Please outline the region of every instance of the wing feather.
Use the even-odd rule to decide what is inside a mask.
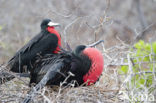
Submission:
[[[10,68],[10,70],[15,72],[19,72],[18,67],[22,68],[24,64],[25,65],[29,65],[35,61],[36,56],[42,54],[53,53],[53,52],[56,48],[57,47],[58,39],[56,35],[54,34],[50,34],[42,35],[44,34],[40,34],[36,36],[30,41],[22,48],[9,60],[8,64]],[[20,60],[20,64],[19,62]],[[30,69],[30,66],[29,67]]]

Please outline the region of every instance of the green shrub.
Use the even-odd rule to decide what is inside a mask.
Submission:
[[[119,70],[119,74],[127,75],[131,75],[131,80],[128,80],[132,83],[127,83],[128,87],[131,86],[131,87],[135,87],[141,89],[143,89],[145,87],[150,87],[152,85],[154,76],[153,72],[154,70],[152,69],[155,69],[156,72],[156,65],[155,60],[156,62],[156,55],[155,57],[156,51],[156,42],[150,43],[152,44],[146,43],[145,42],[141,40],[135,44],[134,43],[134,47],[130,49],[131,53],[129,54],[130,56],[130,58],[132,66],[132,70],[131,70],[132,72],[130,73],[130,69],[128,65],[121,66],[121,68]],[[126,62],[128,62],[127,58],[125,61]]]

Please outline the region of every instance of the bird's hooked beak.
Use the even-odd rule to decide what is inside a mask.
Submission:
[[[104,42],[104,40],[100,40],[92,44],[86,46],[89,47],[94,47],[99,44],[103,42]]]
[[[56,27],[61,25],[58,23],[50,22],[49,21],[48,26],[53,26]]]

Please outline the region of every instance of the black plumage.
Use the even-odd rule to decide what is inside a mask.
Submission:
[[[48,19],[46,19],[42,21],[41,26],[41,32],[37,35],[31,40],[23,47],[18,51],[17,52],[9,61],[8,63],[8,67],[9,67],[11,71],[16,72],[24,72],[24,67],[29,70],[33,69],[32,68],[33,63],[36,61],[36,57],[40,55],[53,53],[58,45],[58,38],[55,34],[51,33],[47,30],[48,24],[48,23],[52,21]]]
[[[96,44],[89,46],[80,45],[76,47],[76,48],[73,52],[69,51],[62,50],[61,52],[55,55],[52,54],[41,57],[35,62],[33,71],[31,73],[30,81],[30,85],[33,83],[37,84],[35,86],[29,93],[24,100],[23,103],[29,103],[33,98],[38,90],[42,89],[45,85],[51,85],[49,86],[57,85],[59,86],[62,81],[64,86],[70,83],[74,84],[75,87],[80,85],[84,83],[86,83],[86,85],[90,85],[96,82],[99,78],[102,73],[103,69],[103,57],[102,53],[95,48],[93,48],[91,47],[104,41],[98,41]]]
[[[50,70],[52,74],[49,75],[45,78],[49,78],[49,79],[46,84],[47,85],[60,85],[60,82],[63,82],[65,79],[69,74],[69,72],[73,74],[73,77],[72,75],[66,80],[67,84],[71,82],[76,81],[76,86],[80,85],[84,83],[83,78],[83,76],[87,73],[90,68],[91,64],[91,60],[85,55],[82,53],[81,53],[85,48],[86,47],[81,45],[76,48],[74,52],[67,51],[63,51],[60,53],[55,55],[51,54],[50,54],[43,57],[39,57],[41,58],[37,60],[33,70],[31,73],[30,85],[31,83],[35,83],[38,84],[46,74],[47,74]],[[66,85],[65,83],[64,85]]]

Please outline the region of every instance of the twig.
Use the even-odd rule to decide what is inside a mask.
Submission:
[[[57,72],[59,71],[60,73],[61,66],[64,64],[61,62],[59,63],[57,63],[53,65],[53,66],[49,68],[48,72],[46,74],[38,84],[31,90],[22,103],[29,103],[35,96],[37,92],[38,91],[42,89],[47,83],[50,79],[54,78]]]
[[[148,26],[146,25],[148,25],[146,20],[145,17],[145,16],[141,7],[140,0],[134,0],[136,4],[136,7],[138,14],[139,19],[143,30]],[[143,35],[143,34],[142,33],[142,35]]]
[[[139,18],[142,29],[142,31],[138,36],[137,34],[136,40],[138,40],[143,39],[146,33],[150,26],[151,28],[151,25],[148,26],[147,19],[146,21],[145,16],[141,7],[140,0],[133,0],[136,5],[136,7],[138,14],[138,18]]]
[[[141,71],[143,72],[132,73],[132,75],[141,74],[153,74],[151,73],[156,74],[156,72],[150,71]]]
[[[137,35],[135,39],[133,40],[136,41],[137,41],[143,38],[144,38],[145,34],[145,32],[149,30],[154,24],[155,26],[155,23],[153,23],[149,25],[140,32],[135,34],[137,34]]]
[[[1,71],[0,74],[0,85],[15,78],[16,78],[20,80],[24,83],[27,84],[25,81],[20,78],[21,77],[30,77],[30,74],[28,73],[14,73],[10,71],[4,70],[6,71]]]
[[[91,17],[89,16],[85,16],[81,17],[78,17],[75,19],[70,23],[66,26],[63,32],[64,36],[64,41],[66,44],[67,40],[67,29],[76,22],[81,19],[84,18]]]

